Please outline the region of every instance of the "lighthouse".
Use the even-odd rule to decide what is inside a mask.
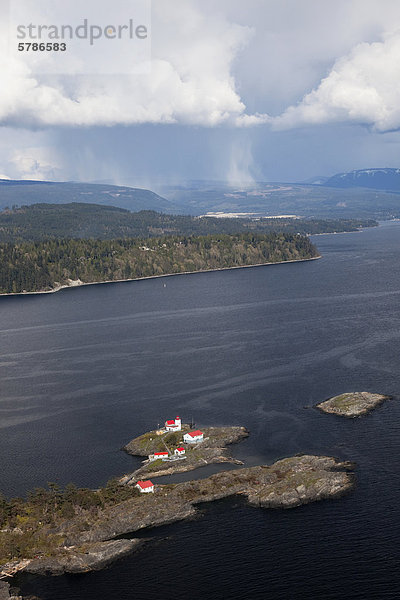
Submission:
[[[181,431],[182,427],[181,419],[178,415],[174,420],[167,420],[165,423],[165,429],[168,431]]]

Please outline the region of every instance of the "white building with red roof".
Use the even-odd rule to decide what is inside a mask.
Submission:
[[[139,480],[136,484],[135,487],[139,489],[141,493],[154,493],[154,484],[149,480],[143,481]]]
[[[181,419],[178,415],[174,420],[167,420],[165,423],[165,429],[168,431],[181,431],[182,427]]]
[[[204,434],[199,430],[195,430],[184,434],[184,442],[189,443],[197,443],[203,441],[204,437]]]
[[[185,455],[185,451],[186,452],[184,447],[179,447],[175,449],[174,453],[178,456]]]
[[[149,460],[152,461],[160,459],[168,458],[169,454],[167,451],[163,451],[165,452],[155,452],[154,454],[148,455]]]

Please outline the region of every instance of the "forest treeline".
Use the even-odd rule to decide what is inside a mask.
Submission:
[[[56,483],[49,483],[47,488],[38,488],[28,493],[26,499],[20,498],[7,499],[0,492],[0,565],[12,560],[37,556],[51,555],[62,543],[62,536],[58,535],[56,529],[58,525],[72,519],[77,520],[77,525],[87,529],[102,513],[105,508],[112,506],[141,494],[135,487],[121,486],[116,479],[108,481],[105,487],[94,490],[83,488],[78,488],[73,484],[69,484],[63,489]]]
[[[0,243],[0,293],[18,293],[51,290],[72,280],[79,280],[86,283],[122,280],[176,273],[189,272],[313,258],[318,256],[317,249],[306,236],[284,233],[243,233],[232,235],[182,236],[166,236],[144,239],[130,238],[113,240],[77,239],[56,239],[36,242]]]
[[[355,231],[363,227],[377,226],[376,221],[359,219],[326,219],[264,218],[259,219],[199,217],[166,214],[148,210],[133,212],[120,208],[86,203],[54,204],[43,203],[0,211],[0,242],[38,241],[42,240],[71,238],[82,239],[114,239],[136,237],[145,238],[166,235],[189,235],[232,234],[249,232],[267,233],[271,232],[298,233],[304,235],[350,231]]]

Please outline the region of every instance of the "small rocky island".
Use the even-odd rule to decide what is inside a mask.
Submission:
[[[367,414],[387,400],[392,398],[389,396],[365,392],[352,392],[342,394],[329,399],[321,403],[317,404],[317,408],[323,412],[329,414],[334,414],[340,416],[351,418],[355,418]]]
[[[232,458],[226,446],[237,443],[250,435],[245,427],[234,426],[230,427],[208,427],[197,430],[200,438],[196,443],[184,441],[193,429],[187,424],[181,424],[174,429],[169,430],[165,428],[148,432],[130,441],[123,449],[129,454],[136,456],[146,456],[143,466],[134,472],[121,478],[121,483],[129,483],[145,477],[155,477],[190,471],[214,463],[229,463],[241,465],[242,462]],[[171,421],[171,429],[174,425],[175,421]]]

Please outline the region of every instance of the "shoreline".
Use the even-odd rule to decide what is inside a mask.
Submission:
[[[368,230],[369,229],[377,228],[379,226],[373,226],[370,228],[364,228],[352,231],[334,232],[326,232],[322,233],[308,234],[308,237],[324,236],[329,235],[343,235],[348,234],[363,233],[363,232]]]
[[[353,231],[343,231],[325,232],[310,234],[306,234],[307,236],[311,238],[312,237],[328,235],[338,235],[347,234],[362,233],[371,229],[376,229],[380,227],[381,223],[392,221],[394,221],[397,219],[390,219],[387,221],[376,221],[377,225],[372,225],[368,227],[360,227],[360,228]],[[396,220],[400,220],[400,217],[399,219]]]
[[[355,487],[354,464],[331,456],[301,454],[276,461],[271,465],[261,465],[230,471],[222,471],[202,480],[192,480],[175,484],[157,484],[155,493],[134,496],[114,505],[103,508],[101,514],[88,524],[80,522],[78,517],[58,523],[57,530],[63,539],[59,546],[40,556],[13,559],[0,566],[0,578],[11,580],[19,572],[45,576],[53,575],[87,573],[102,569],[121,557],[131,553],[143,544],[144,540],[131,536],[137,532],[193,518],[197,514],[199,505],[235,496],[244,496],[250,506],[268,509],[290,509],[318,501],[340,497]]]
[[[190,425],[182,423],[182,429],[178,432],[171,432],[165,431],[160,436],[160,431],[150,431],[135,438],[123,447],[124,451],[133,456],[145,458],[140,467],[133,472],[128,473],[119,478],[120,483],[126,485],[134,485],[138,479],[145,479],[185,473],[213,464],[229,463],[242,466],[243,462],[233,458],[227,447],[240,442],[249,436],[248,430],[244,426],[210,427],[202,428],[204,438],[202,442],[192,445],[185,443],[183,435],[190,431]],[[163,450],[172,435],[174,439],[172,443],[183,446],[185,450],[185,461],[165,461],[157,463],[147,458],[155,452]],[[179,433],[180,439],[175,438]]]
[[[263,263],[259,263],[252,265],[247,265],[198,270],[196,271],[186,271],[178,273],[172,273],[127,279],[110,280],[93,282],[82,282],[79,280],[72,280],[70,285],[65,284],[58,286],[51,290],[10,293],[0,293],[0,297],[25,296],[47,294],[53,294],[65,289],[81,288],[81,287],[116,283],[120,283],[142,281],[184,275],[191,275],[195,274],[216,272],[267,266],[306,262],[321,259],[321,254],[315,257],[274,262]]]

